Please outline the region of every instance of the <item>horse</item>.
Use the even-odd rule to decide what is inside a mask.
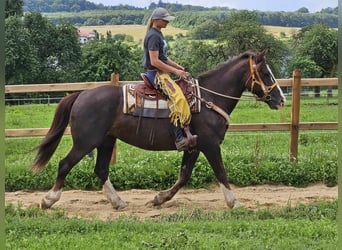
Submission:
[[[94,171],[98,178],[104,194],[114,209],[123,209],[128,204],[120,198],[109,178],[109,165],[113,149],[117,139],[140,148],[153,151],[163,151],[176,150],[169,118],[158,119],[144,118],[123,114],[123,95],[122,86],[107,85],[67,95],[59,102],[50,128],[46,135],[36,148],[37,153],[31,165],[33,171],[38,172],[42,170],[54,153],[63,135],[66,128],[69,124],[73,143],[71,150],[59,163],[57,177],[53,186],[42,199],[40,206],[45,209],[49,208],[60,199],[65,179],[73,167],[85,156],[96,149],[97,155]],[[242,206],[231,190],[225,168],[222,159],[220,145],[223,141],[229,125],[229,116],[233,111],[245,90],[250,91],[255,96],[256,100],[264,102],[272,109],[281,109],[284,105],[286,100],[266,61],[266,51],[258,52],[246,51],[219,64],[214,68],[199,75],[196,80],[201,90],[201,96],[196,97],[200,99],[201,111],[193,114],[189,127],[191,132],[197,135],[197,145],[193,150],[184,150],[178,179],[171,188],[159,192],[149,203],[154,206],[158,206],[172,199],[177,192],[186,184],[190,176],[201,151],[204,155],[212,168],[219,185],[223,193],[226,204],[230,209]],[[149,137],[153,129],[155,139],[152,144]]]

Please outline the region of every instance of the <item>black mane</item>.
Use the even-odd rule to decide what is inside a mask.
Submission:
[[[239,60],[248,58],[251,56],[255,56],[256,54],[256,53],[249,51],[248,51],[236,56],[232,57],[224,62],[219,64],[214,68],[203,73],[198,76],[199,80],[200,78],[202,79],[210,77],[210,76],[223,68],[228,68],[232,66],[230,65],[235,65]]]

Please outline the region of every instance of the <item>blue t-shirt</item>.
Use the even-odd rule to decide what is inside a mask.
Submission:
[[[157,68],[151,65],[150,57],[149,55],[149,51],[159,51],[159,59],[165,63],[167,63],[168,59],[167,58],[167,51],[168,47],[165,39],[162,33],[154,28],[151,28],[146,35],[144,41],[144,46],[143,63],[143,67],[148,70],[152,70]]]

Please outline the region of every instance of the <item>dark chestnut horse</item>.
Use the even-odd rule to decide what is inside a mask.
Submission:
[[[176,150],[169,119],[161,119],[141,118],[129,115],[123,113],[123,87],[108,85],[68,95],[61,100],[58,106],[50,129],[41,143],[37,147],[38,153],[31,167],[37,172],[45,166],[55,151],[67,126],[70,122],[73,145],[66,157],[59,162],[58,175],[54,186],[42,200],[41,204],[42,208],[49,208],[60,199],[61,194],[65,179],[75,164],[95,148],[97,149],[97,157],[94,171],[99,178],[104,193],[115,209],[123,208],[128,205],[119,197],[109,179],[109,164],[114,145],[117,139],[138,147],[149,150]],[[219,65],[214,69],[199,76],[197,80],[201,90],[201,112],[193,114],[190,126],[191,133],[198,135],[197,145],[194,150],[184,151],[178,180],[170,189],[159,192],[151,202],[154,205],[159,205],[171,199],[189,179],[200,152],[204,154],[212,168],[223,192],[226,203],[231,209],[240,205],[230,189],[220,150],[220,145],[224,139],[229,124],[229,116],[237,104],[245,88],[253,93],[257,99],[266,103],[272,109],[281,109],[285,102],[285,98],[272,73],[266,62],[265,56],[266,52],[257,53],[246,52]],[[151,129],[155,139],[153,145],[150,140]]]

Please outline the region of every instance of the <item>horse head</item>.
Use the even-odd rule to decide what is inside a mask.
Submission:
[[[266,61],[267,49],[259,53],[250,54],[249,59],[249,68],[250,72],[248,77],[245,83],[246,88],[255,95],[258,101],[262,101],[268,104],[271,109],[280,109],[284,106],[286,99],[269,66]]]

